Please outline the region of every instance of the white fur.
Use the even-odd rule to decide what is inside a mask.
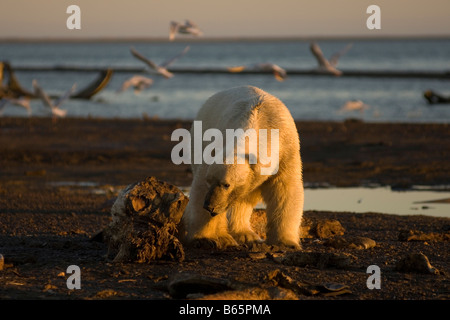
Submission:
[[[260,175],[260,163],[250,165],[248,161],[244,164],[192,164],[193,182],[191,187],[190,200],[183,217],[184,224],[188,241],[203,240],[213,242],[218,248],[247,242],[260,241],[259,237],[251,228],[250,219],[254,206],[261,200],[265,202],[267,207],[267,244],[282,244],[299,247],[300,236],[299,232],[303,211],[304,195],[302,177],[302,164],[300,154],[300,142],[296,126],[288,109],[279,99],[255,87],[244,86],[234,88],[217,93],[207,100],[198,113],[196,120],[202,121],[202,132],[210,128],[218,128],[225,138],[225,129],[252,128],[258,132],[259,129],[279,129],[279,167],[276,175]],[[207,196],[218,213],[213,217],[210,212],[203,208]],[[207,141],[203,143],[203,148],[210,143]],[[192,146],[194,137],[191,129]],[[226,184],[231,185],[226,189]]]

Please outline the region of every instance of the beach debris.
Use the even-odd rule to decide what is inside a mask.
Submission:
[[[172,41],[174,40],[177,33],[179,34],[186,35],[191,35],[196,37],[204,35],[203,34],[203,33],[195,23],[190,20],[186,20],[184,25],[180,23],[173,21],[172,20],[170,24],[169,35],[169,40]]]
[[[128,79],[123,82],[121,88],[115,91],[119,93],[125,91],[130,87],[134,87],[134,94],[138,94],[144,89],[151,87],[153,83],[153,80],[149,78],[143,76],[137,75],[134,76]]]
[[[267,256],[266,252],[249,252],[248,255],[252,260],[259,260],[266,259],[267,257]]]
[[[427,256],[422,253],[411,253],[396,263],[395,270],[402,272],[410,272],[428,274],[439,274],[439,270],[432,266],[429,261]]]
[[[54,293],[54,290],[58,289],[58,287],[50,283],[49,283],[47,284],[46,284],[42,290],[43,292]]]
[[[450,103],[450,96],[444,96],[435,92],[431,90],[426,90],[424,93],[424,97],[430,105],[435,104],[445,104]]]
[[[73,93],[76,87],[76,83],[64,94],[54,101],[52,101],[45,91],[41,88],[36,79],[35,78],[32,82],[33,87],[35,91],[36,96],[40,98],[45,106],[49,107],[53,117],[65,117],[67,113],[67,110],[60,109],[60,106],[67,100],[68,100]]]
[[[357,259],[353,255],[346,253],[320,252],[295,251],[291,252],[288,252],[284,255],[275,259],[275,261],[285,265],[291,266],[306,267],[315,267],[321,269],[330,268],[334,268],[343,269],[348,267]]]
[[[105,88],[110,81],[112,77],[113,73],[113,69],[109,68],[105,69],[107,70],[102,70],[99,75],[93,82],[89,84],[83,89],[78,92],[73,94],[70,98],[77,99],[86,99],[86,100],[91,98]]]
[[[265,280],[269,282],[273,285],[285,288],[291,290],[297,294],[310,296],[320,293],[312,286],[293,279],[278,269],[277,269],[268,273]]]
[[[31,98],[35,97],[34,93],[28,91],[22,88],[17,78],[13,69],[9,63],[5,61],[0,61],[0,98],[14,98],[16,99],[22,97]],[[8,79],[7,83],[3,84],[5,74],[7,74],[9,79]]]
[[[185,273],[176,274],[171,280],[169,280],[168,288],[170,296],[177,299],[184,298],[189,295],[196,294],[203,294],[203,295],[216,293],[221,291],[234,290],[234,289],[230,282],[226,279],[210,277],[202,275],[185,272]]]
[[[325,283],[317,285],[316,284],[304,283],[293,279],[278,269],[276,269],[268,273],[265,279],[274,285],[287,289],[288,289],[299,295],[313,296],[316,295],[331,296],[335,296],[350,293],[349,286],[343,284],[337,283]]]
[[[124,295],[122,292],[116,291],[112,289],[105,289],[97,292],[95,294],[92,298],[99,299],[118,298],[116,297]]]
[[[167,69],[168,66],[178,59],[184,55],[188,52],[190,48],[188,45],[184,50],[175,56],[158,65],[137,51],[135,48],[131,47],[130,50],[133,56],[143,62],[158,74],[162,75],[163,76],[167,79],[173,77],[173,73],[169,72]]]
[[[225,291],[208,295],[188,295],[187,298],[195,298],[198,300],[298,300],[298,296],[292,291],[281,287],[272,286],[267,288],[257,287],[251,287],[235,290],[229,291]]]
[[[448,231],[441,233],[427,233],[417,230],[400,230],[399,234],[398,235],[398,240],[401,241],[450,241],[450,232]]]
[[[298,300],[297,295],[291,289],[276,285],[266,286],[247,285],[221,278],[212,277],[186,272],[175,275],[169,282],[168,289],[169,293],[172,298],[179,299],[214,300]]]
[[[342,75],[342,71],[338,70],[336,67],[338,63],[340,57],[348,51],[352,46],[351,42],[344,48],[340,51],[333,54],[329,60],[326,59],[320,47],[317,43],[313,41],[310,45],[310,49],[312,53],[316,59],[318,63],[318,67],[313,70],[314,71],[320,73],[333,75],[338,76]]]
[[[322,220],[318,220],[317,222],[313,222],[308,232],[310,236],[325,239],[323,238],[328,238],[336,236],[340,236],[344,235],[345,231],[344,227],[341,224],[338,220],[328,219],[324,219]]]
[[[22,88],[16,77],[12,68],[8,62],[0,62],[0,98],[6,98],[12,100],[12,103],[20,102],[18,103],[27,109],[30,116],[31,112],[27,106],[28,105],[27,101],[32,98],[41,98],[41,93],[38,94],[34,88],[34,92],[30,92]],[[92,82],[78,92],[74,93],[75,88],[74,87],[70,90],[70,98],[75,99],[89,99],[96,94],[105,88],[111,79],[113,74],[113,69],[109,68],[101,71],[99,76]],[[7,84],[3,86],[1,74],[3,69],[9,74],[9,80]],[[52,96],[48,96],[49,99],[58,99],[58,97]],[[47,102],[43,103],[47,105]]]
[[[324,243],[325,246],[334,247],[332,248],[338,249],[347,248],[361,250],[368,249],[376,246],[376,242],[375,241],[371,239],[366,237],[357,236],[355,237],[337,237],[329,239],[327,239]]]
[[[111,210],[112,220],[110,224],[103,232],[103,239],[108,243],[110,251],[118,250],[113,261],[120,262],[128,261],[142,263],[149,263],[154,260],[162,259],[167,260],[182,261],[184,257],[184,249],[177,236],[177,228],[189,199],[177,187],[152,177],[148,177],[142,181],[129,185],[119,194]]]
[[[248,66],[239,66],[229,67],[227,68],[229,72],[234,73],[238,73],[243,71],[246,70],[250,71],[269,72],[273,73],[274,76],[276,80],[281,81],[279,82],[284,81],[287,76],[287,74],[286,70],[279,66],[275,64],[271,63],[259,63]]]

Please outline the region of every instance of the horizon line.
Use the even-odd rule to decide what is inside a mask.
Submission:
[[[406,40],[408,39],[415,40],[450,39],[450,34],[446,35],[402,35],[348,35],[326,36],[321,35],[313,36],[244,36],[240,37],[236,36],[209,37],[193,38],[179,38],[171,41],[166,37],[88,37],[71,38],[67,37],[10,37],[0,38],[0,43],[13,43],[60,42],[147,42],[163,42],[172,43],[195,42],[235,42],[280,41],[300,41],[323,40]]]

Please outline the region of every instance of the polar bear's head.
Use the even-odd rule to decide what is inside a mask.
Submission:
[[[206,185],[208,189],[203,204],[203,208],[211,213],[212,217],[227,211],[230,207],[241,195],[247,195],[253,186],[254,169],[253,166],[247,163],[243,164],[215,164],[215,163],[208,166],[206,177]]]

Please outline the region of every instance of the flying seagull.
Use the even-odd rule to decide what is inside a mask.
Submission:
[[[248,70],[257,71],[272,72],[277,81],[284,81],[287,75],[285,70],[279,66],[275,64],[269,63],[259,63],[249,66],[241,66],[229,67],[228,70],[233,73],[241,72],[246,69]]]
[[[341,106],[340,113],[344,112],[353,111],[360,111],[361,113],[365,110],[370,108],[371,107],[360,100],[349,100],[351,101],[347,101],[342,107]]]
[[[352,44],[348,44],[344,49],[336,53],[331,56],[330,60],[327,60],[324,56],[322,51],[319,46],[316,42],[311,42],[310,49],[313,54],[317,60],[319,66],[314,70],[321,73],[325,73],[332,74],[338,76],[342,75],[342,71],[338,70],[336,67],[338,63],[339,58],[349,50],[352,46]]]
[[[7,98],[3,97],[5,98],[0,99],[0,116],[3,111],[3,110],[8,103],[25,108],[27,110],[29,117],[31,114],[31,112],[30,99],[26,97],[17,99],[13,98]]]
[[[35,91],[36,96],[40,98],[44,104],[46,106],[50,108],[53,117],[65,117],[67,113],[67,110],[60,109],[60,106],[67,100],[68,100],[75,90],[76,84],[73,85],[68,91],[53,102],[47,94],[43,90],[39,85],[35,78],[32,82],[33,87]]]
[[[135,94],[137,94],[144,89],[148,88],[153,84],[153,80],[149,78],[138,75],[136,75],[124,81],[121,87],[117,92],[121,92],[126,91],[129,87],[133,87],[134,89]]]
[[[174,40],[177,33],[182,34],[189,34],[195,36],[202,36],[203,32],[200,30],[196,24],[189,20],[186,20],[184,25],[177,22],[173,21],[170,23],[170,27],[169,40],[172,41]]]
[[[171,64],[176,60],[185,54],[190,48],[188,45],[182,52],[170,59],[166,61],[160,65],[155,64],[155,63],[144,56],[132,47],[130,48],[131,52],[136,58],[140,60],[146,64],[157,73],[165,77],[165,78],[169,78],[173,77],[173,74],[167,70],[167,67]]]

